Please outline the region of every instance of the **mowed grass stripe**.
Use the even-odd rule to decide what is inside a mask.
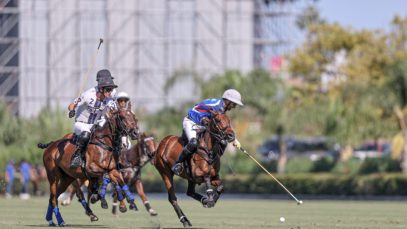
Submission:
[[[215,208],[209,209],[203,208],[198,202],[188,199],[180,199],[179,204],[195,228],[272,228],[317,229],[323,228],[332,229],[407,229],[407,201],[396,202],[392,201],[305,201],[304,205],[299,206],[293,201],[271,200],[248,200],[230,199],[220,200]],[[137,203],[139,212],[129,211],[125,213],[120,213],[118,217],[113,216],[109,210],[100,209],[99,204],[90,206],[99,218],[98,222],[91,223],[81,206],[76,200],[68,207],[61,206],[60,210],[66,222],[70,228],[178,228],[182,227],[172,207],[166,199],[156,199],[152,198],[150,202],[159,215],[158,217],[150,217],[139,200]],[[0,228],[38,228],[47,227],[44,217],[48,202],[48,198],[35,198],[25,201],[16,198],[10,200],[0,199]],[[287,220],[284,224],[278,220],[282,215]]]

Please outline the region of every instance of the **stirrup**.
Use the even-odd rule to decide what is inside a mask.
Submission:
[[[172,167],[171,169],[174,173],[175,174],[179,176],[182,172],[183,171],[183,167],[182,163],[175,163]]]
[[[71,161],[70,167],[72,168],[76,168],[81,166],[82,164],[82,160],[80,155],[78,155],[74,157]]]

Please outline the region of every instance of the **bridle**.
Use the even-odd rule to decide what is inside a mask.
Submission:
[[[218,123],[220,122],[218,121],[217,121],[215,117],[213,117],[209,125],[209,129],[208,127],[207,130],[211,136],[213,136],[216,140],[218,142],[222,144],[222,145],[226,145],[228,141],[228,135],[224,132],[228,129],[231,128],[230,122],[225,128],[221,129]],[[213,131],[210,127],[210,125],[213,125],[214,129]]]
[[[146,142],[152,140],[150,141],[154,141],[154,137],[147,137],[143,139],[140,147],[142,148],[142,152],[148,156],[149,160],[151,160],[153,158],[154,152],[150,151],[147,146]]]

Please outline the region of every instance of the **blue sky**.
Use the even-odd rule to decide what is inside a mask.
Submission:
[[[395,14],[402,16],[407,16],[407,0],[319,0],[316,5],[320,11],[321,17],[331,22],[338,22],[342,25],[346,26],[350,26],[356,29],[380,29],[380,28],[388,30],[392,19]]]

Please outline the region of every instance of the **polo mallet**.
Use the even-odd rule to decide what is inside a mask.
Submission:
[[[276,178],[263,166],[251,155],[243,148],[241,147],[238,149],[240,150],[247,155],[255,162],[269,175],[287,192],[297,203],[299,205],[300,205],[304,202],[302,200],[298,200],[281,182]]]
[[[91,70],[93,69],[96,59],[97,55],[102,43],[103,43],[103,39],[101,38],[100,37],[99,42],[97,49],[92,58],[91,61],[90,65],[89,65],[85,75],[84,79],[81,80],[81,83],[79,89],[79,93],[78,97],[80,96],[83,90],[84,84],[86,84],[89,75]]]

